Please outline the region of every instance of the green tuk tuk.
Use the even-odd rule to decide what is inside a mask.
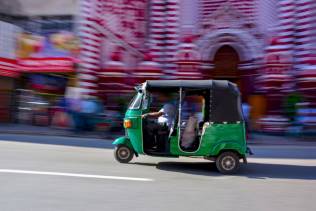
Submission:
[[[115,159],[121,163],[127,163],[131,161],[133,157],[141,154],[153,156],[168,157],[178,157],[182,156],[193,157],[200,157],[217,162],[216,166],[219,171],[224,174],[234,174],[239,168],[241,159],[246,163],[246,155],[248,151],[246,142],[245,125],[241,108],[240,94],[236,85],[228,81],[222,80],[150,80],[135,88],[137,92],[129,106],[124,119],[125,136],[117,139],[112,143],[116,146],[114,152]],[[164,121],[159,122],[159,118],[167,113],[163,105],[163,109],[151,115],[153,111],[157,111],[157,105],[156,96],[161,94],[169,97],[175,112],[169,112],[169,118],[166,125]],[[155,119],[147,118],[154,115]]]

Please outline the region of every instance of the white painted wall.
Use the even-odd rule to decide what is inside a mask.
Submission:
[[[25,15],[29,16],[36,15],[74,15],[78,13],[78,1],[80,0],[0,0],[0,13],[7,13],[15,15]]]
[[[270,35],[274,28],[275,27],[276,27],[278,23],[277,10],[278,10],[277,5],[278,0],[255,0],[258,2],[256,3],[257,7],[256,10],[257,14],[257,18],[259,30],[267,37]]]
[[[22,30],[18,27],[12,24],[7,23],[2,21],[0,21],[0,57],[4,58],[8,58],[15,59],[16,55],[16,44],[18,33]]]
[[[192,31],[190,30],[197,31],[198,27],[198,23],[197,25],[198,19],[198,6],[199,0],[180,0],[180,26],[181,28],[180,29],[182,33],[186,33],[186,31]]]

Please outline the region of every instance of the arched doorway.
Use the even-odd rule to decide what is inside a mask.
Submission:
[[[259,95],[255,94],[254,78],[257,74],[257,71],[260,67],[259,62],[264,54],[264,47],[263,43],[250,33],[241,29],[219,29],[206,34],[200,38],[197,45],[201,53],[202,61],[211,65],[203,67],[203,73],[205,78],[228,80],[238,85],[242,95],[242,101],[247,102],[251,107],[251,114],[254,121],[264,113],[265,109],[264,99]],[[257,109],[259,104],[261,109]]]
[[[213,62],[214,66],[214,68],[211,72],[211,77],[214,79],[224,80],[228,80],[232,82],[238,84],[236,85],[241,86],[240,74],[238,70],[239,62],[240,64],[240,59],[238,54],[234,48],[228,45],[223,45],[225,46],[220,47],[215,54]]]

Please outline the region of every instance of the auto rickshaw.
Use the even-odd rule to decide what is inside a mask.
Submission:
[[[241,159],[247,164],[246,155],[248,151],[246,142],[245,125],[241,108],[241,104],[240,93],[236,85],[226,80],[149,80],[144,83],[136,87],[136,94],[129,105],[124,120],[125,136],[117,139],[112,143],[115,145],[114,155],[116,160],[121,163],[127,163],[131,161],[134,156],[143,155],[166,157],[178,157],[182,156],[191,157],[201,157],[216,162],[216,166],[219,172],[226,174],[234,174],[239,168]],[[155,107],[152,93],[174,94],[173,104],[175,108],[175,113],[172,124],[168,127],[161,125],[155,120],[144,118],[144,114],[151,112],[152,107]],[[197,97],[200,101],[200,110],[197,115],[193,112],[187,112],[185,107],[190,109],[190,105],[186,101],[186,99],[191,99]]]

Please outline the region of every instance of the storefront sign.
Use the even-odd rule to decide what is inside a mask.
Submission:
[[[40,34],[41,35],[26,33],[21,33],[18,38],[17,47],[18,65],[19,71],[23,72],[40,73],[65,73],[74,72],[74,63],[78,61],[76,61],[79,51],[79,43],[77,37],[71,32],[66,32],[63,31],[54,33]]]
[[[30,74],[29,77],[30,81],[30,85],[32,89],[44,92],[51,93],[64,93],[66,86],[68,80],[66,78],[53,76],[44,74]]]
[[[56,58],[71,57],[77,57],[79,53],[79,42],[77,37],[73,33],[69,32],[57,32],[59,33],[46,34],[42,35],[38,35],[26,33],[21,33],[17,40],[17,56],[20,58],[33,58],[52,57]]]
[[[0,76],[10,77],[14,77],[15,78],[19,76],[19,73],[17,71],[17,65],[16,60],[13,59],[3,58],[0,57]]]
[[[70,72],[74,72],[74,63],[72,58],[28,58],[26,59],[19,59],[18,61],[18,65],[21,72],[60,72],[65,73]]]

